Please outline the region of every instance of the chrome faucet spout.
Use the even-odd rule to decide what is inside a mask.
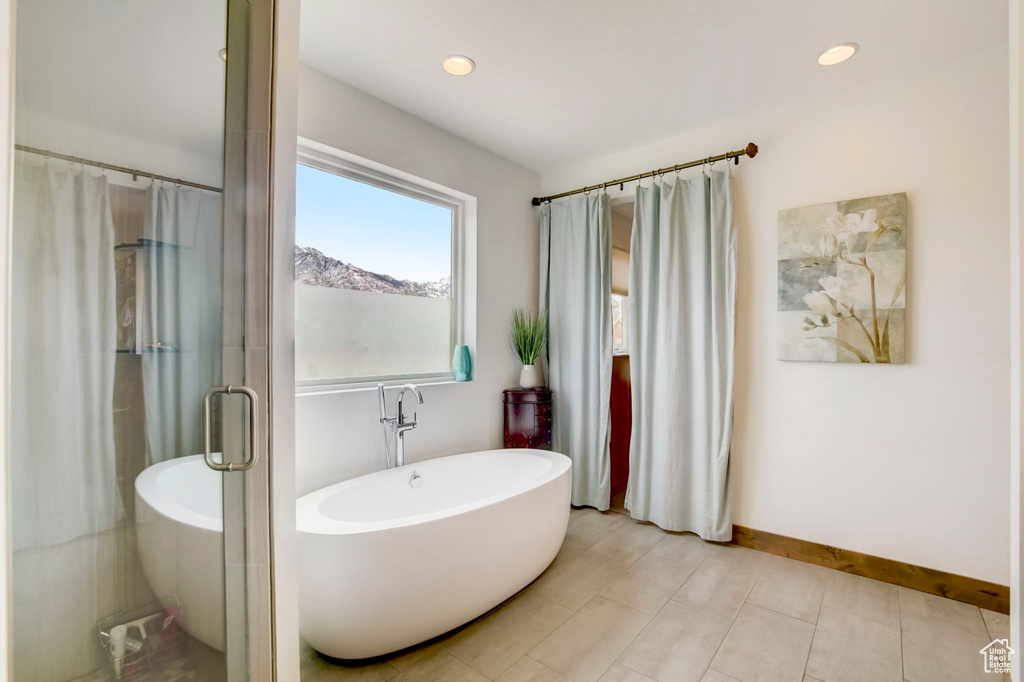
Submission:
[[[424,402],[422,394],[419,388],[412,384],[407,384],[402,386],[398,394],[398,425],[407,424],[403,408],[403,402],[406,393],[410,391],[414,393],[420,405]],[[414,414],[412,424],[415,425],[416,417],[415,411]]]
[[[406,384],[401,387],[398,396],[398,410],[397,421],[395,428],[397,437],[396,450],[396,466],[400,467],[405,465],[405,434],[417,426],[417,414],[414,412],[412,420],[407,419],[404,412],[404,399],[407,392],[413,392],[419,404],[423,404],[423,397],[419,388],[411,384]]]
[[[417,413],[413,413],[412,419],[406,418],[404,401],[407,392],[413,392],[419,404],[423,404],[424,400],[421,391],[415,385],[409,384],[404,385],[400,388],[397,399],[397,416],[393,417],[388,416],[383,384],[378,384],[378,393],[380,413],[380,422],[384,428],[387,463],[388,468],[392,468],[391,453],[391,444],[392,438],[388,437],[389,433],[393,438],[395,446],[395,459],[394,466],[400,467],[405,465],[405,434],[417,427]]]

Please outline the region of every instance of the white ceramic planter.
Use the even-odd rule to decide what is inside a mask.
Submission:
[[[543,385],[543,376],[539,366],[535,365],[523,365],[520,377],[520,386],[523,388],[535,388]]]

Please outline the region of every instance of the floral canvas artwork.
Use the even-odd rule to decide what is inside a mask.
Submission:
[[[903,364],[905,355],[905,327],[907,200],[905,192],[779,211],[778,299],[778,359],[783,360],[858,363]]]

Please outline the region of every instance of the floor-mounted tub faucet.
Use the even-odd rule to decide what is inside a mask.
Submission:
[[[391,453],[391,436],[393,435],[396,442],[395,449],[395,461],[394,466],[400,467],[405,464],[405,449],[404,438],[406,433],[417,427],[417,416],[415,411],[411,420],[406,417],[404,410],[404,399],[407,392],[413,392],[419,404],[423,404],[423,397],[419,388],[411,384],[403,385],[399,391],[397,401],[397,417],[388,417],[383,382],[378,387],[380,415],[380,422],[385,430],[385,440],[388,468],[392,468]]]

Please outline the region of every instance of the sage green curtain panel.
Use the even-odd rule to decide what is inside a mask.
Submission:
[[[572,504],[608,509],[610,501],[610,394],[612,363],[611,342],[611,216],[607,194],[581,195],[543,205],[541,210],[540,304],[549,314],[548,382],[553,394],[553,449],[572,459]]]
[[[733,401],[736,288],[736,238],[732,215],[729,172],[725,170],[637,189],[631,245],[629,338],[633,415],[626,507],[634,518],[652,522],[669,531],[692,531],[708,541],[729,541],[732,534],[729,475]]]

